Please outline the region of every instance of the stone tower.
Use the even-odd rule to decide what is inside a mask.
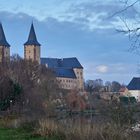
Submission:
[[[39,63],[40,65],[40,47],[41,45],[37,40],[35,32],[33,23],[32,23],[28,39],[26,43],[24,43],[24,57],[25,59],[35,61]]]
[[[0,63],[2,63],[6,61],[10,61],[10,46],[6,39],[3,28],[1,22],[0,25]]]

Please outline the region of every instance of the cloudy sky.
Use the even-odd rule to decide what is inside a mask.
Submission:
[[[122,27],[123,23],[120,19],[120,15],[111,16],[117,12],[124,8],[124,4],[119,2],[121,0],[10,0],[8,1],[4,0],[0,0],[0,19],[3,25],[8,42],[11,44],[11,54],[17,53],[21,56],[23,56],[23,45],[26,41],[29,33],[30,26],[33,20],[38,40],[42,44],[41,51],[41,57],[57,57],[61,58],[66,57],[77,57],[81,63],[84,67],[84,73],[85,79],[93,79],[100,78],[107,82],[107,80],[111,81],[115,80],[126,84],[135,76],[139,76],[138,71],[140,61],[139,60],[139,55],[136,54],[129,51],[131,42],[129,40],[128,36],[115,30]],[[127,9],[127,13],[123,13],[123,15],[128,21],[130,25],[134,22],[135,17],[137,17],[137,13],[135,8]]]

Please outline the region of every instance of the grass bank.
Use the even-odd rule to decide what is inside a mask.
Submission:
[[[37,129],[36,122],[23,122],[23,123],[19,121],[16,122],[18,123],[15,123],[18,117],[14,116],[5,116],[7,117],[0,118],[0,140],[57,140],[55,136],[54,136],[50,138],[35,134],[35,129]]]
[[[136,134],[132,132],[128,131],[128,126],[126,127],[113,124],[96,124],[82,123],[76,122],[72,123],[71,121],[65,122],[60,122],[49,119],[42,120],[33,122],[25,122],[20,125],[21,126],[15,127],[11,127],[10,122],[9,124],[10,120],[6,119],[1,119],[0,124],[0,140],[139,140],[140,134]]]
[[[33,134],[33,133],[29,131],[28,133],[27,130],[19,128],[0,128],[0,140],[59,140],[54,136],[50,137],[50,138],[38,136]]]

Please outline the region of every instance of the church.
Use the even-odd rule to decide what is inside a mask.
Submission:
[[[24,44],[24,59],[35,61],[42,65],[44,65],[48,68],[52,70],[56,76],[57,81],[58,79],[59,85],[60,87],[64,89],[69,89],[67,90],[73,89],[81,91],[85,90],[84,89],[84,84],[83,71],[83,67],[80,63],[76,57],[66,58],[58,59],[60,58],[41,58],[41,45],[38,41],[36,35],[33,23],[32,22],[29,34],[28,39]],[[0,24],[0,62],[9,61],[10,61],[10,44],[7,42],[3,28],[1,22]]]

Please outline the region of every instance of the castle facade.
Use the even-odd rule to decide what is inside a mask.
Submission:
[[[36,35],[33,23],[32,23],[27,41],[24,44],[24,59],[35,61],[39,63],[40,64],[44,65],[48,68],[52,70],[56,76],[57,79],[59,83],[60,88],[71,90],[69,89],[77,89],[81,91],[85,90],[84,89],[83,69],[83,67],[80,63],[76,57],[66,58],[61,59],[57,58],[41,58],[40,52],[41,46],[41,45],[38,41]],[[0,62],[9,61],[10,61],[10,46],[6,39],[3,28],[1,22],[0,24]]]

